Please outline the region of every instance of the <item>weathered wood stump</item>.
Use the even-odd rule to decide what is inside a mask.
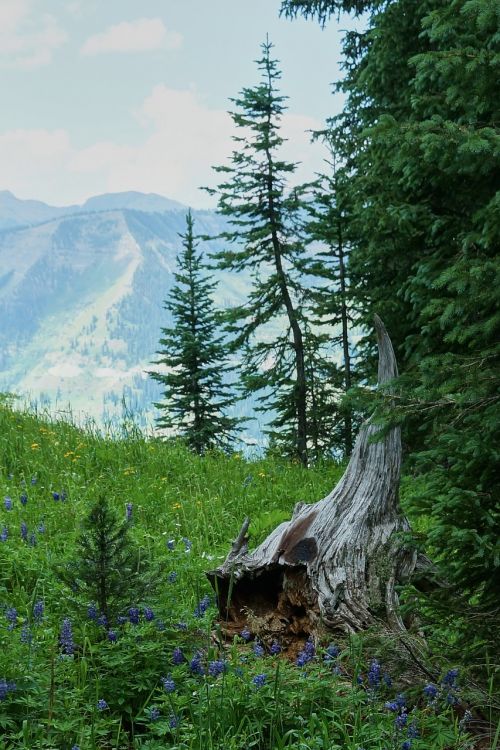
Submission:
[[[409,532],[409,525],[400,508],[398,495],[401,460],[400,427],[393,427],[374,441],[381,428],[368,419],[359,432],[350,461],[342,478],[330,494],[315,504],[298,503],[289,522],[282,523],[252,552],[248,552],[247,518],[224,563],[217,569],[207,574],[218,595],[221,624],[227,635],[239,632],[245,627],[264,640],[275,638],[289,643],[325,629],[339,630],[347,633],[362,630],[381,620],[392,630],[405,629],[398,611],[396,584],[409,578],[417,563],[417,552],[402,543],[401,532]],[[375,317],[379,353],[378,382],[383,385],[397,376],[397,366],[392,345],[381,319]]]

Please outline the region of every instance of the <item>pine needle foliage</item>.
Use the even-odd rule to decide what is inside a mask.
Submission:
[[[218,197],[218,212],[228,218],[230,229],[219,236],[226,242],[225,248],[213,256],[219,269],[239,272],[247,268],[252,276],[252,288],[245,303],[230,310],[226,319],[234,340],[234,346],[243,350],[243,384],[246,392],[258,392],[262,409],[277,408],[279,413],[270,428],[271,436],[279,442],[282,425],[286,424],[294,435],[293,455],[307,465],[307,416],[302,307],[303,293],[297,264],[305,249],[298,233],[301,202],[296,191],[290,189],[288,183],[297,165],[282,159],[280,149],[284,142],[280,129],[286,98],[277,89],[281,74],[276,60],[271,58],[272,44],[267,40],[262,46],[262,56],[257,62],[262,81],[252,88],[244,88],[238,98],[232,99],[236,109],[230,113],[239,134],[233,138],[236,145],[228,165],[214,167],[224,181],[208,192]],[[286,412],[282,409],[286,392]]]
[[[183,249],[177,259],[178,271],[174,274],[176,283],[171,290],[164,307],[172,314],[172,325],[168,328],[163,328],[160,342],[159,358],[154,364],[163,366],[162,371],[150,372],[151,377],[164,387],[164,401],[154,405],[161,411],[157,421],[159,427],[168,430],[181,437],[194,452],[201,455],[212,449],[230,450],[237,426],[241,420],[227,415],[227,411],[237,400],[228,381],[232,369],[229,365],[227,343],[220,331],[219,317],[213,301],[212,294],[217,285],[207,273],[194,233],[194,219],[189,211],[186,217],[186,232],[182,235]]]
[[[82,530],[76,542],[76,557],[58,568],[58,575],[71,590],[70,600],[79,609],[85,608],[89,605],[96,606],[98,614],[110,622],[131,606],[144,602],[145,597],[153,593],[158,579],[158,571],[150,567],[140,549],[130,537],[130,522],[118,520],[106,497],[102,496],[93,506],[82,524]]]

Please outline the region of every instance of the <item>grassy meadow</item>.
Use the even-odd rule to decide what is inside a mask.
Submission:
[[[197,457],[180,446],[141,435],[130,423],[120,436],[104,436],[90,427],[84,430],[67,423],[11,409],[7,400],[0,404],[0,750],[51,748],[59,750],[88,750],[112,748],[226,750],[297,748],[301,750],[456,750],[484,747],[471,733],[463,675],[443,660],[438,678],[406,681],[395,670],[388,646],[377,651],[372,642],[360,637],[320,643],[304,642],[302,653],[293,662],[280,654],[280,644],[262,644],[247,631],[230,643],[221,643],[217,636],[215,599],[204,573],[222,561],[246,514],[251,517],[251,544],[256,544],[301,501],[314,502],[331,490],[344,469],[333,462],[308,469],[271,459],[247,460],[240,454]],[[56,573],[58,566],[74,557],[81,524],[93,503],[106,496],[143,558],[162,569],[157,593],[148,601],[130,601],[116,622],[104,622],[92,601],[78,604]]]

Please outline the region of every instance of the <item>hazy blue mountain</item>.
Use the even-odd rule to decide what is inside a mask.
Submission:
[[[16,392],[63,409],[69,404],[77,416],[87,414],[101,423],[122,414],[122,397],[132,410],[144,412],[144,419],[151,421],[153,401],[159,399],[158,385],[145,372],[152,367],[162,327],[171,322],[162,305],[172,285],[176,256],[180,248],[179,233],[185,230],[185,217],[182,205],[158,196],[134,193],[94,197],[81,208],[73,207],[62,215],[50,217],[47,210],[60,211],[35,201],[0,200],[0,270],[0,391]],[[225,306],[243,300],[248,282],[241,276],[219,273],[216,303]],[[194,212],[196,234],[214,235],[223,228],[223,220],[212,212]],[[8,217],[33,224],[5,228]]]
[[[0,229],[37,224],[65,214],[70,213],[74,210],[78,210],[78,206],[62,207],[54,207],[37,200],[21,200],[17,198],[9,191],[0,191]]]

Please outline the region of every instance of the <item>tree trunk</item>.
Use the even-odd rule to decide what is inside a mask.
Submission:
[[[351,459],[341,480],[329,495],[315,504],[298,503],[289,522],[282,523],[252,552],[247,552],[249,519],[245,522],[225,562],[207,575],[218,595],[221,624],[229,636],[246,628],[263,639],[276,638],[285,645],[326,628],[348,632],[364,629],[377,621],[384,620],[386,627],[397,630],[404,629],[398,610],[396,584],[410,576],[417,562],[416,552],[402,544],[400,533],[409,531],[409,525],[401,511],[398,498],[401,457],[400,428],[394,426],[376,441],[372,440],[381,429],[369,419],[362,427],[356,441]],[[381,320],[375,317],[379,351],[378,383],[383,384],[397,376],[397,367],[391,342]]]

